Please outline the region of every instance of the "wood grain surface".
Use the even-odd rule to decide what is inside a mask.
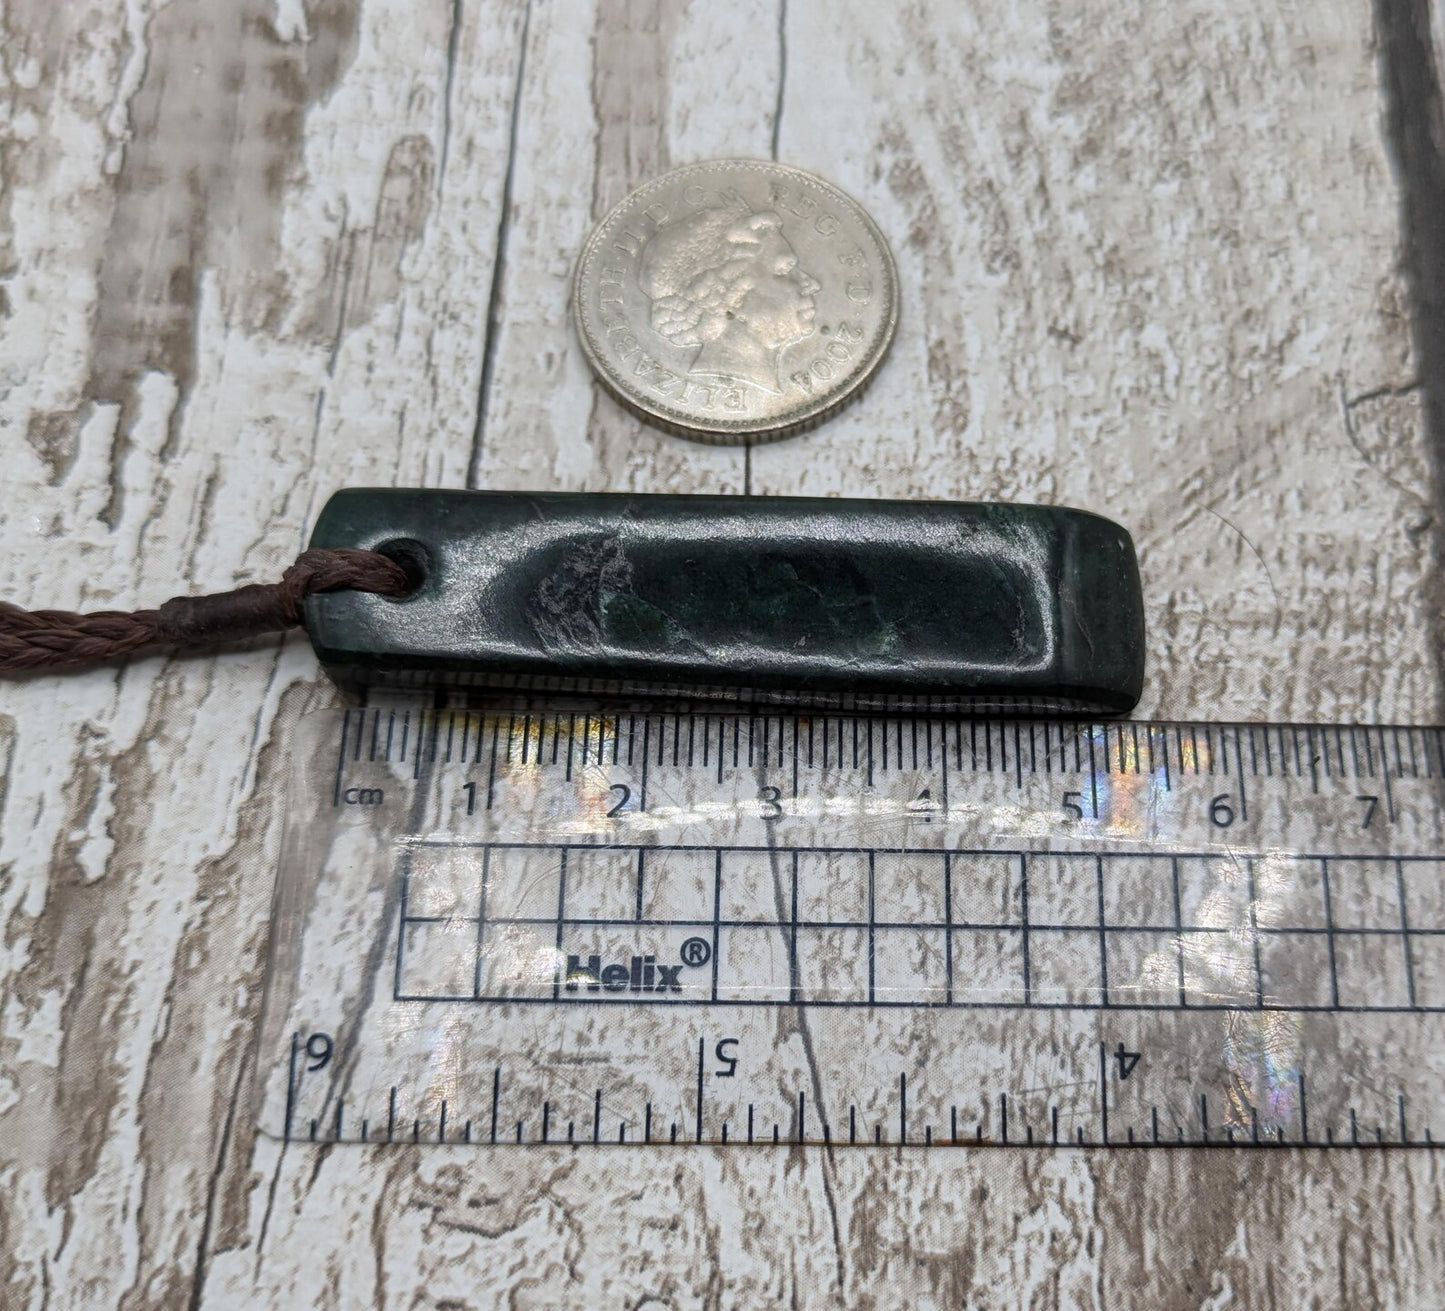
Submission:
[[[1443,690],[1432,600],[1431,388],[1412,345],[1411,262],[1400,219],[1413,177],[1393,150],[1389,21],[1432,22],[1425,0],[1311,3],[869,0],[0,0],[0,592],[21,604],[124,608],[278,575],[335,487],[370,484],[1011,498],[1082,505],[1122,520],[1139,542],[1148,603],[1150,675],[1141,715],[1435,721]],[[0,1305],[38,1307],[969,1307],[1433,1307],[1445,1304],[1441,1162],[1437,1154],[872,1152],[387,1152],[285,1148],[255,1137],[246,1114],[290,727],[304,710],[339,702],[295,636],[206,659],[151,657],[83,676],[10,682],[0,698]],[[824,174],[865,204],[895,247],[904,304],[893,354],[865,398],[812,434],[752,450],[693,445],[640,426],[591,381],[566,315],[571,264],[591,223],[634,184],[673,164],[722,155],[772,156]]]

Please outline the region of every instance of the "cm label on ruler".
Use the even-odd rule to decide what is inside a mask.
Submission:
[[[1427,1142],[1435,1112],[1442,986],[1441,739],[1437,730],[939,720],[729,714],[419,716],[365,710],[328,724],[297,791],[318,803],[287,838],[268,1011],[262,1124],[290,1138],[518,1141],[1191,1142]]]

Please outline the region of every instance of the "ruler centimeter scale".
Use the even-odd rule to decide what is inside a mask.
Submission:
[[[1038,721],[716,711],[604,714],[541,709],[496,712],[355,710],[312,718],[302,736],[278,886],[256,1102],[261,1129],[285,1140],[368,1143],[1137,1146],[1430,1147],[1445,1122],[1445,737],[1439,728]]]

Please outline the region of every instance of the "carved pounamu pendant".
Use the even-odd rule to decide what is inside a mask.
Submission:
[[[305,624],[327,672],[340,683],[578,692],[591,696],[667,696],[841,708],[1120,713],[1134,707],[1142,689],[1144,638],[1142,598],[1134,546],[1126,530],[1107,519],[1078,510],[1026,505],[796,498],[353,489],[336,493],[319,516],[311,546],[375,548],[402,563],[415,586],[403,600],[345,590],[309,597]]]

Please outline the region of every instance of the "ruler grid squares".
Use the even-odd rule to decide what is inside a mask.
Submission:
[[[1438,1111],[1440,1028],[1445,1012],[1445,729],[898,718],[881,714],[667,713],[415,712],[348,711],[334,773],[325,765],[337,834],[301,942],[322,967],[299,978],[268,1122],[317,1140],[474,1141],[754,1141],[791,1141],[1147,1144],[1430,1145]],[[823,1082],[800,1085],[778,1006],[817,1007]],[[616,1044],[584,1076],[531,1045],[543,1030]],[[358,1018],[337,1009],[345,984],[371,970],[381,974],[373,1010]],[[356,864],[391,853],[397,878],[356,901]],[[370,1067],[331,1062],[332,1041],[367,1055]],[[475,1059],[459,1075],[450,1044],[461,1034]],[[744,1054],[735,1083],[714,1038]],[[647,1008],[591,1014],[597,1003]]]
[[[1445,1011],[1445,929],[1425,882],[1441,877],[1438,857],[1222,857],[1212,853],[1024,852],[496,843],[410,845],[403,858],[394,988],[397,1000],[869,1005],[1383,1011]]]

